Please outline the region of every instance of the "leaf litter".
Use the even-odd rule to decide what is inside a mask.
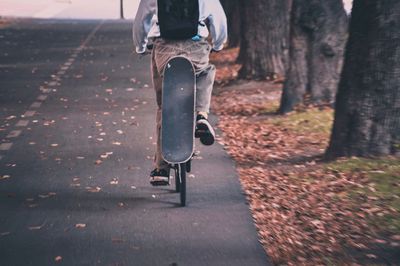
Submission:
[[[224,73],[217,74],[218,84],[231,84],[227,87],[218,89],[212,103],[213,111],[219,115],[219,127],[224,133],[218,140],[235,160],[242,185],[247,197],[262,244],[275,265],[324,265],[328,264],[357,265],[359,260],[353,254],[359,252],[372,263],[380,260],[379,255],[369,251],[370,242],[389,243],[388,238],[383,239],[377,235],[377,228],[370,224],[370,220],[390,214],[399,216],[398,210],[382,205],[380,197],[373,197],[360,193],[361,200],[357,202],[349,196],[349,191],[357,191],[362,188],[374,191],[375,187],[363,173],[339,172],[333,169],[325,169],[320,159],[328,143],[327,135],[315,130],[306,133],[296,130],[300,125],[280,122],[285,119],[274,114],[278,106],[281,89],[281,85],[263,82],[232,82],[236,69],[232,68]],[[216,64],[225,64],[230,59],[232,65],[236,57],[222,54],[224,60],[213,58]],[[399,239],[390,237],[394,246],[398,246]]]

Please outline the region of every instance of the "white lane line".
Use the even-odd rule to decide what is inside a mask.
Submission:
[[[64,75],[69,68],[73,63],[78,56],[78,55],[86,46],[94,36],[104,23],[105,21],[103,20],[93,29],[84,41],[73,53],[70,57],[60,69],[56,75],[52,77],[53,81],[49,82],[46,86],[51,87],[58,85],[58,81],[60,80],[60,75]],[[12,141],[5,143],[0,143],[0,151],[8,151],[13,145]],[[22,132],[22,130],[13,130],[8,134],[6,138],[17,138]],[[40,16],[47,15],[55,12],[59,12],[57,8],[51,7],[46,10],[40,13]],[[25,127],[29,124],[29,120],[19,120],[15,126],[20,127]],[[36,114],[36,111],[28,110],[30,111],[26,111],[23,117],[30,117]],[[42,102],[34,102],[31,106],[31,108],[38,108],[42,106]],[[40,101],[44,101],[47,99],[47,95],[39,95],[36,99]],[[46,88],[40,88],[42,93],[50,93],[52,89]],[[2,160],[4,156],[0,155],[0,160]]]
[[[0,145],[0,150],[3,151],[9,150],[13,144],[14,143],[3,143],[1,144]]]
[[[42,103],[40,102],[34,102],[31,106],[31,108],[39,108],[40,107]]]
[[[21,130],[14,130],[10,132],[6,137],[7,138],[15,138],[19,136],[22,132]]]
[[[105,20],[102,20],[92,31],[81,45],[77,50],[79,52],[85,48],[85,47],[90,41],[94,36],[96,33],[105,22]]]
[[[37,100],[41,101],[45,101],[46,100],[48,96],[46,95],[39,95],[37,98]]]
[[[15,126],[18,127],[25,127],[29,124],[29,120],[21,120],[17,122]]]
[[[35,115],[36,113],[36,111],[26,111],[23,116],[26,117],[31,117]]]

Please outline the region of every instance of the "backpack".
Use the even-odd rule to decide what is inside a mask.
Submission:
[[[162,38],[167,39],[172,39],[176,40],[189,39],[193,37],[198,34],[199,16],[199,0],[157,0],[158,6],[158,24],[160,28],[160,33]]]

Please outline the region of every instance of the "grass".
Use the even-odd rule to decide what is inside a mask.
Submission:
[[[318,133],[324,135],[328,138],[331,131],[333,120],[333,109],[326,109],[312,108],[304,111],[296,111],[284,116],[280,116],[272,120],[272,123],[277,126],[284,127],[288,129],[297,133],[307,134],[310,133]]]
[[[366,175],[370,183],[369,187],[360,188],[359,190],[348,193],[348,195],[356,200],[357,195],[363,194],[369,197],[379,198],[381,204],[396,210],[398,212],[400,212],[400,159],[398,158],[387,157],[387,158],[374,159],[356,158],[352,158],[345,160],[340,160],[327,165],[327,168],[331,170],[347,173],[359,173],[361,172]],[[370,222],[381,227],[383,227],[395,233],[400,233],[400,221],[398,217],[391,215],[384,215]]]
[[[276,114],[279,108],[279,104],[281,104],[277,101],[267,101],[263,107],[263,109],[259,111],[261,115],[265,115]]]

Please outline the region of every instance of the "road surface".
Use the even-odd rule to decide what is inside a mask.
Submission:
[[[0,265],[242,265],[268,265],[267,256],[258,241],[256,231],[232,161],[218,144],[211,147],[204,147],[197,143],[199,154],[193,164],[193,172],[188,181],[188,207],[179,207],[179,196],[173,192],[173,187],[153,188],[148,184],[148,175],[151,169],[155,140],[155,101],[149,73],[149,57],[141,58],[132,53],[130,21],[112,21],[34,20],[15,20],[7,27],[0,29],[0,238]]]

